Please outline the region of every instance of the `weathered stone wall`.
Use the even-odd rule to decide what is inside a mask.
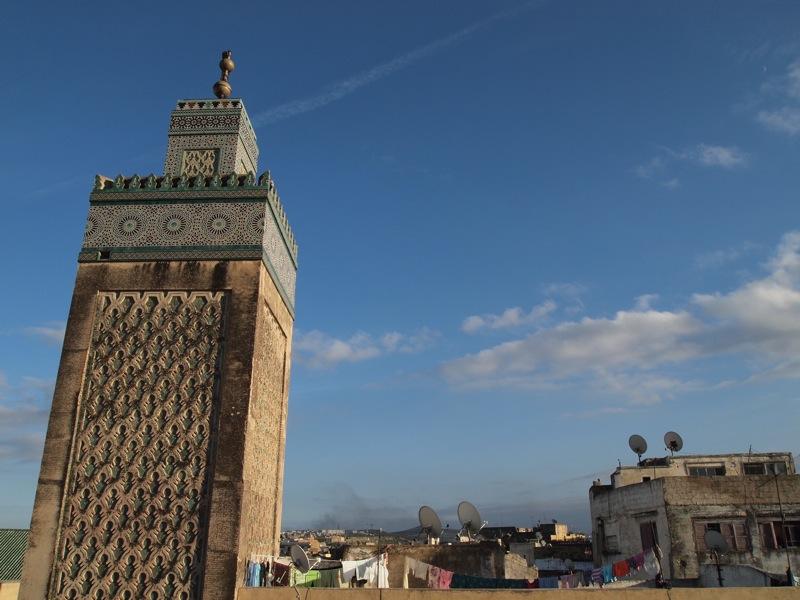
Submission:
[[[775,574],[784,573],[787,566],[786,550],[772,550],[763,547],[758,523],[760,518],[780,519],[780,509],[774,478],[752,476],[732,477],[673,478],[665,481],[665,498],[670,524],[671,555],[670,560],[675,576],[683,578],[697,578],[700,574],[700,565],[712,563],[712,557],[706,552],[697,552],[697,534],[692,523],[696,519],[713,520],[736,519],[745,521],[750,547],[746,550],[730,550],[721,557],[721,563],[730,565],[748,564]],[[793,520],[800,519],[800,476],[778,476],[783,510],[787,518]],[[789,553],[794,571],[800,571],[800,548],[791,548]]]
[[[490,578],[510,578],[517,579],[528,578],[532,579],[536,577],[536,567],[529,568],[523,556],[506,553],[502,546],[491,542],[481,542],[470,544],[429,546],[431,545],[389,545],[385,550],[388,556],[389,584],[391,588],[403,588],[404,572],[404,558],[408,557],[461,574]],[[426,587],[427,582],[416,580],[409,574],[408,581],[410,587]]]
[[[258,309],[252,367],[252,383],[245,441],[244,470],[244,486],[238,559],[238,578],[243,578],[247,559],[254,555],[277,555],[279,550],[285,445],[292,330],[292,319],[266,269],[261,266]]]
[[[81,451],[81,408],[85,390],[92,380],[86,367],[92,356],[98,294],[105,292],[157,292],[177,290],[188,300],[194,291],[224,296],[225,312],[223,338],[237,343],[219,342],[224,351],[215,376],[217,398],[208,430],[200,431],[203,419],[183,405],[178,409],[189,425],[189,441],[209,440],[205,477],[207,484],[207,518],[199,520],[195,536],[205,541],[195,555],[204,559],[202,583],[203,598],[232,598],[236,588],[236,567],[244,490],[243,468],[255,331],[263,266],[260,260],[244,261],[182,261],[150,263],[86,263],[79,265],[56,385],[31,524],[30,545],[26,555],[20,596],[22,600],[67,597],[73,587],[60,590],[52,584],[62,572],[59,531],[61,523],[69,522],[72,508],[81,507],[83,488],[76,484],[79,465],[85,479],[87,463],[74,461]],[[121,581],[127,581],[126,561],[134,552],[144,570],[135,566],[129,577],[138,584],[145,575],[144,585],[166,586],[170,571],[162,567],[170,562],[170,542],[177,539],[183,545],[186,539],[169,530],[166,506],[175,497],[158,486],[155,499],[145,497],[143,522],[139,525],[156,537],[157,547],[150,541],[150,551],[131,539],[137,519],[111,523],[109,540],[112,559],[116,541],[121,537],[126,542],[121,560],[109,560],[109,569],[101,577],[110,578],[117,572]],[[156,424],[149,429],[135,429],[137,439],[157,452],[148,454],[146,478],[154,486],[154,473],[169,467],[168,453],[158,456],[159,443],[168,448],[175,423],[167,412],[166,431],[158,430],[164,400],[156,393],[153,416]],[[108,527],[107,513],[122,511],[120,503],[108,508],[113,487],[96,492],[102,485],[101,473],[113,474],[126,458],[112,444],[107,462],[102,440],[99,447],[104,467],[92,474],[96,494],[102,497],[99,527]],[[125,355],[138,352],[134,335],[123,335],[116,343],[123,356],[110,353],[108,376],[130,377],[135,361],[126,362]],[[197,360],[193,353],[214,328],[184,338],[179,359]],[[157,360],[145,361],[148,369],[177,358],[178,347],[167,342]],[[180,301],[174,323],[194,319],[182,313],[187,303]],[[78,573],[82,593],[87,570],[79,564]],[[174,483],[180,485],[180,470],[173,470]],[[188,597],[198,597],[200,580]],[[121,376],[111,364],[120,358]],[[198,368],[207,369],[209,360],[199,360]],[[97,564],[92,575],[93,580],[103,568]],[[185,492],[191,494],[190,482],[188,471]],[[105,537],[96,541],[97,545],[106,544]],[[151,410],[146,402],[140,410]],[[155,388],[167,381],[161,378]]]
[[[663,478],[634,485],[613,489],[608,486],[595,486],[590,489],[590,506],[592,519],[594,560],[596,565],[605,564],[632,556],[643,550],[640,527],[642,523],[655,521],[659,545],[664,555],[664,573],[668,576],[670,528],[665,507],[663,489]],[[618,552],[603,551],[603,536],[617,536]],[[601,535],[598,524],[601,518],[605,535]]]

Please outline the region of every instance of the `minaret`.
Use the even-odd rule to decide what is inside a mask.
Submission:
[[[247,557],[278,553],[297,254],[297,246],[269,171],[256,177],[259,150],[243,101],[232,97],[228,77],[234,66],[229,50],[220,61],[222,76],[213,88],[217,99],[180,100],[171,115],[164,175],[95,177],[38,482],[20,594],[22,600],[87,598],[168,599],[231,599],[243,578]]]

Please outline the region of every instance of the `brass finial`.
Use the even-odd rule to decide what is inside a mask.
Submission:
[[[221,99],[231,97],[232,89],[228,82],[229,74],[235,69],[235,64],[231,57],[233,53],[229,50],[222,52],[222,58],[219,64],[221,71],[221,75],[220,80],[215,83],[213,87],[213,90],[216,97]]]

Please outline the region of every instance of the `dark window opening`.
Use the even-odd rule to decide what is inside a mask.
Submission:
[[[640,524],[640,532],[643,551],[653,548],[658,544],[658,540],[656,523],[654,521],[651,521]]]
[[[783,475],[787,474],[787,466],[785,462],[781,461],[775,462],[753,463],[744,463],[744,473],[747,475]]]
[[[724,476],[726,473],[724,465],[714,465],[710,466],[693,466],[689,467],[689,476]]]
[[[696,545],[698,551],[704,552],[710,550],[706,547],[705,540],[705,532],[712,530],[721,533],[731,551],[749,550],[750,546],[746,525],[744,520],[730,520],[726,521],[694,521]]]
[[[773,550],[782,549],[789,547],[800,547],[800,521],[786,521],[784,528],[781,521],[772,521],[759,524],[761,534],[762,542],[764,548]]]

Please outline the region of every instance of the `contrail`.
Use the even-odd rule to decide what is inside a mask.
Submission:
[[[383,78],[445,48],[458,43],[478,31],[487,27],[495,22],[514,16],[542,4],[544,0],[532,0],[512,9],[500,12],[451,34],[441,39],[422,46],[389,61],[327,86],[321,93],[306,98],[298,99],[279,105],[257,114],[251,120],[256,127],[279,121],[326,106],[351,94],[360,88]]]

